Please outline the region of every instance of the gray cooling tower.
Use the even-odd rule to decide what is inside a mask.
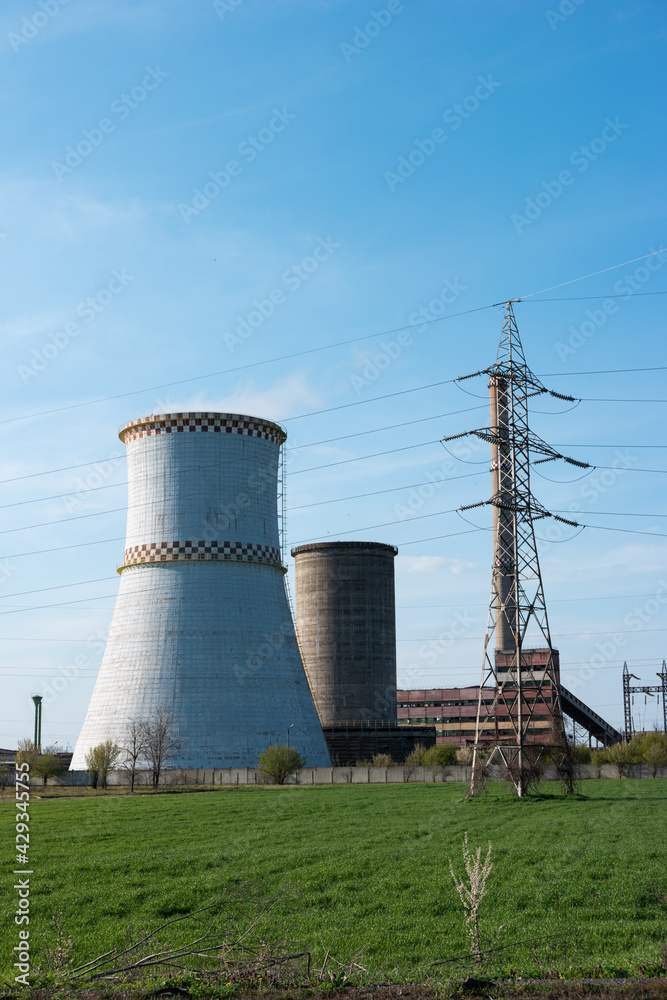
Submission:
[[[322,725],[353,720],[388,721],[396,719],[396,646],[395,621],[394,559],[398,551],[393,545],[368,542],[328,542],[302,545],[291,550],[295,558],[296,620],[297,633],[306,673]]]
[[[173,713],[181,753],[171,766],[186,767],[255,766],[258,754],[273,742],[284,743],[291,725],[291,744],[300,750],[308,764],[329,766],[330,759],[301,662],[285,588],[277,518],[277,480],[279,452],[286,433],[272,421],[227,413],[178,413],[132,421],[119,434],[127,449],[129,494],[126,544],[116,607],[100,671],[71,765],[73,769],[84,769],[87,749],[108,739],[120,743],[128,718],[148,718],[161,706]]]

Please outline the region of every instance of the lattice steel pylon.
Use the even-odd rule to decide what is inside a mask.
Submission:
[[[629,680],[634,679],[640,680],[640,678],[630,672],[626,661],[623,668],[624,721],[624,736],[625,742],[630,742],[635,734],[632,709],[635,694],[644,693],[645,697],[656,695],[658,706],[662,695],[663,719],[663,730],[667,735],[667,663],[663,659],[661,672],[655,672],[660,680],[660,685],[644,685],[632,686]]]
[[[574,403],[574,398],[545,388],[527,366],[511,301],[507,301],[500,341],[495,365],[460,379],[489,375],[491,426],[443,438],[443,442],[472,434],[492,445],[492,498],[462,507],[461,511],[490,504],[493,510],[494,559],[484,657],[478,701],[470,794],[475,794],[479,747],[483,745],[492,749],[488,762],[499,756],[511,774],[518,796],[524,795],[530,764],[526,751],[529,746],[539,755],[547,745],[566,747],[559,692],[559,671],[551,640],[533,522],[548,517],[575,528],[578,523],[551,513],[533,496],[530,483],[530,465],[560,459],[584,469],[590,465],[562,455],[528,429],[528,399],[545,394]],[[545,648],[525,653],[528,629],[537,634]],[[485,696],[491,684],[496,691],[492,700]]]

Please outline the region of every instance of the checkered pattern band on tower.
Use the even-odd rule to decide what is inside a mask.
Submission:
[[[118,568],[119,572],[127,566],[165,562],[196,561],[217,561],[250,562],[273,566],[283,569],[279,548],[259,544],[225,541],[201,541],[175,541],[137,545],[125,550],[123,564]]]
[[[254,419],[235,414],[188,412],[145,417],[131,422],[124,426],[119,433],[120,439],[127,445],[138,439],[164,434],[202,432],[237,434],[261,438],[281,445],[287,436],[281,427],[273,422]]]

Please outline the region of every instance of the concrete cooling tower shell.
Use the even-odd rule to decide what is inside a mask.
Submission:
[[[328,542],[302,545],[291,550],[295,560],[295,610],[297,634],[307,676],[322,725],[359,720],[388,722],[397,718],[394,559],[398,551],[393,545],[368,542]]]
[[[127,449],[128,471],[127,537],[116,606],[101,667],[70,767],[83,770],[87,749],[109,739],[120,743],[129,718],[148,718],[161,706],[172,712],[181,752],[169,766],[188,767],[255,766],[259,753],[272,743],[284,743],[289,725],[291,742],[312,766],[329,765],[330,760],[301,661],[285,589],[277,516],[277,480],[280,447],[287,435],[275,422],[226,413],[179,413],[144,418],[127,424],[119,434]]]

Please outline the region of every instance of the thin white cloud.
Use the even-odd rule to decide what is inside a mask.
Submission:
[[[71,318],[70,313],[63,309],[53,309],[31,314],[25,314],[0,325],[0,342],[5,346],[27,339],[31,339],[48,333],[61,327],[64,322]]]
[[[314,388],[304,373],[296,373],[287,377],[279,379],[270,387],[261,389],[252,381],[237,386],[226,395],[209,398],[205,392],[198,393],[190,397],[162,395],[153,408],[153,413],[164,412],[207,411],[245,414],[280,421],[305,408],[322,405],[322,398]]]
[[[416,573],[429,573],[445,569],[454,574],[459,574],[477,569],[474,563],[454,558],[449,558],[437,556],[420,556],[416,557],[406,556],[398,556],[397,561],[397,572]]]
[[[155,30],[164,23],[164,3],[159,0],[144,0],[140,3],[118,0],[79,0],[62,6],[44,25],[40,24],[37,31],[28,39],[27,44],[45,44],[58,41],[68,35],[93,30],[113,24],[118,24],[139,30]],[[31,19],[34,14],[43,10],[36,1],[33,5],[19,4],[6,5],[0,17],[0,36],[4,48],[11,50],[8,39],[9,34],[20,34],[24,25],[24,18]],[[187,11],[187,0],[172,0],[172,4],[179,3],[182,9]],[[15,54],[20,55],[23,49],[19,47]]]

